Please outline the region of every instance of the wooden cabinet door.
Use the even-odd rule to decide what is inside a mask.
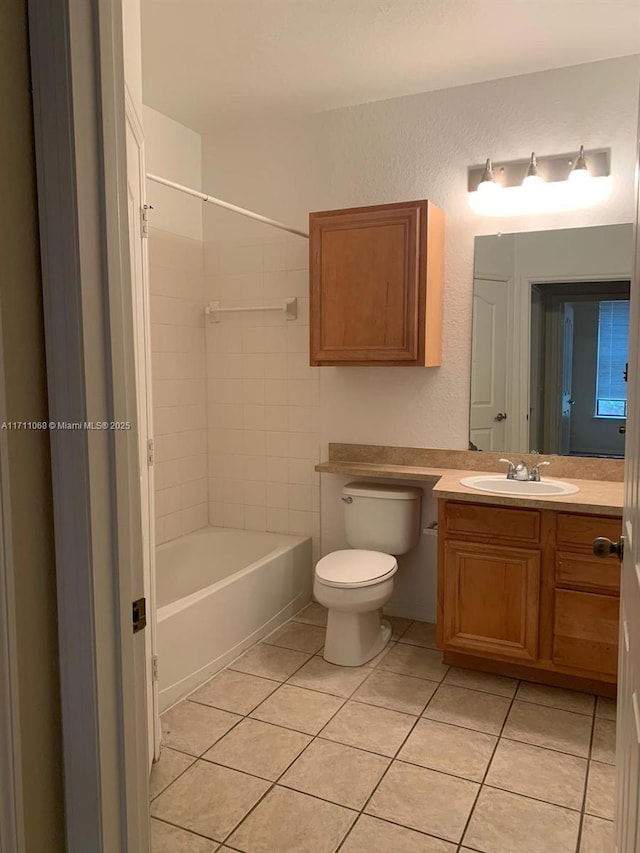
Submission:
[[[540,554],[538,550],[448,540],[444,543],[443,602],[443,645],[446,650],[513,659],[523,662],[536,660],[538,656],[539,594],[540,586]]]
[[[442,309],[443,249],[444,234],[443,213],[427,200],[406,203],[315,213],[310,214],[310,321],[312,365],[383,365],[434,366],[440,364]]]
[[[567,590],[558,589],[555,593],[555,603],[553,660],[556,664],[611,676],[615,676],[617,670],[619,613],[620,603],[617,597]]]

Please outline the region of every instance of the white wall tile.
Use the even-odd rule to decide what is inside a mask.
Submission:
[[[267,511],[265,507],[249,506],[245,506],[244,513],[245,529],[257,531],[263,531],[267,529],[266,524],[267,524],[266,515]]]

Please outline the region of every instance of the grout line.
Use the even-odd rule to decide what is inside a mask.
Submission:
[[[509,705],[508,709],[497,737],[496,743],[493,749],[481,780],[479,784],[477,793],[471,808],[461,835],[459,844],[462,846],[472,818],[474,813],[481,793],[485,785],[485,781],[499,745],[505,728],[516,698],[521,681],[518,681]]]
[[[588,786],[589,782],[594,740],[595,736],[595,724],[596,720],[595,711],[595,707],[597,707],[597,700],[594,706],[594,713],[592,718],[592,722],[589,747],[585,777],[582,802],[576,847],[576,853],[579,853],[582,843],[582,836],[584,824],[584,818],[586,806]]]

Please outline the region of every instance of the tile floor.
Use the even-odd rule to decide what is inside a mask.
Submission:
[[[321,656],[327,612],[314,602],[163,716],[163,753],[151,776],[153,853],[208,853],[230,851],[249,853],[482,853],[611,853],[613,849],[613,812],[615,703],[587,695],[445,666],[435,646],[435,625],[393,618],[394,641],[374,660],[359,669],[330,666]]]

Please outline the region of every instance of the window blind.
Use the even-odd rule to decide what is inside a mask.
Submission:
[[[596,396],[596,416],[626,418],[626,384],[624,380],[625,365],[628,360],[629,314],[629,300],[614,300],[599,302]]]

